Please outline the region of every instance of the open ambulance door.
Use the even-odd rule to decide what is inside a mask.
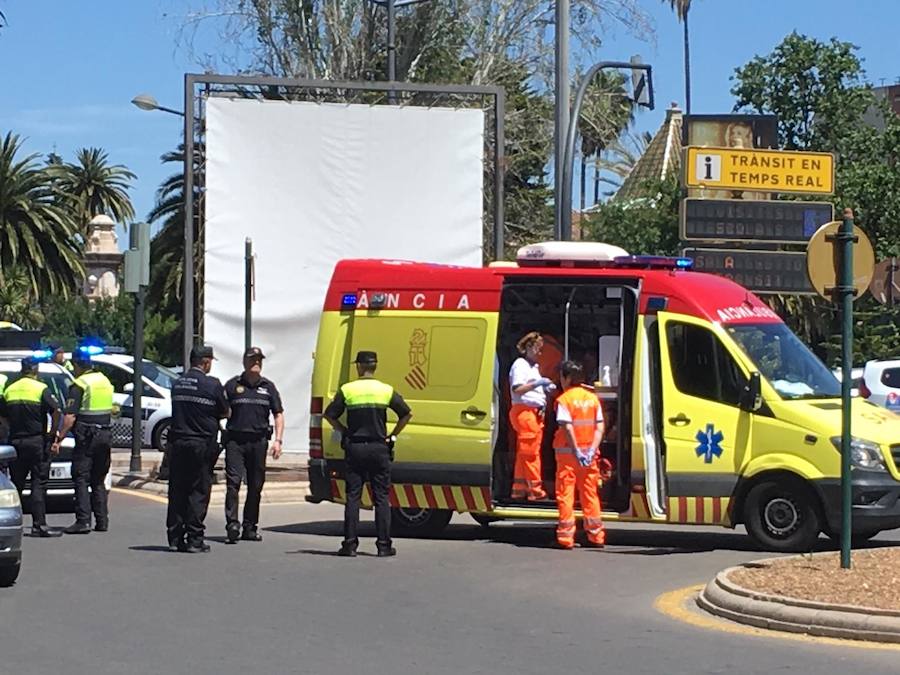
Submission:
[[[492,411],[494,360],[498,314],[487,312],[369,309],[356,309],[350,327],[350,357],[360,350],[377,351],[378,357],[377,378],[393,386],[404,398],[412,410],[412,420],[397,440],[392,471],[395,527],[401,531],[424,534],[438,530],[447,524],[453,512],[490,511],[493,416]],[[389,430],[396,418],[389,410],[388,419]],[[355,379],[356,375],[351,364],[348,379]]]
[[[736,485],[740,466],[751,443],[751,415],[740,408],[741,395],[748,377],[720,338],[710,323],[693,317],[665,312],[658,314],[662,383],[662,422],[666,450],[665,459],[669,520],[675,522],[720,524],[726,521],[728,502]]]

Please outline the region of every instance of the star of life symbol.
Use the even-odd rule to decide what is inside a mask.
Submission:
[[[704,457],[704,462],[710,464],[713,460],[713,456],[717,457],[721,457],[723,450],[720,444],[724,438],[722,431],[715,431],[714,424],[706,424],[706,430],[699,430],[695,437],[699,444],[695,449],[698,457]]]

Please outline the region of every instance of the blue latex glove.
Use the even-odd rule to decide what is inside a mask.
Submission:
[[[576,456],[579,463],[582,467],[589,467],[594,457],[594,452],[589,448],[585,449],[587,450],[576,449]]]

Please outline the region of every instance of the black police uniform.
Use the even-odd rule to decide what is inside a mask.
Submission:
[[[51,439],[47,432],[47,417],[60,409],[59,404],[46,385],[30,375],[25,375],[7,387],[0,399],[0,416],[8,419],[10,444],[16,449],[17,458],[11,467],[11,478],[21,496],[28,474],[31,478],[31,497],[32,533],[38,536],[58,536],[58,532],[50,533],[46,527],[46,494],[51,463],[49,449]]]
[[[65,412],[76,417],[74,428],[75,444],[72,456],[72,475],[75,486],[75,523],[65,530],[68,534],[81,534],[89,532],[92,512],[94,517],[96,531],[106,531],[109,525],[108,506],[108,497],[105,480],[111,465],[111,414],[113,402],[113,386],[105,375],[92,369],[88,363],[83,363],[87,369],[79,375],[69,389]]]
[[[168,496],[167,530],[170,548],[195,551],[204,549],[205,518],[208,508],[214,466],[220,451],[218,442],[219,420],[227,416],[228,407],[220,380],[206,374],[198,367],[192,367],[176,380],[172,388],[172,426],[170,430],[170,472]]]
[[[261,494],[265,479],[268,440],[270,436],[269,416],[284,412],[280,395],[272,381],[262,376],[252,384],[243,373],[225,383],[226,398],[230,407],[230,415],[226,427],[225,457],[226,487],[225,507],[226,525],[229,541],[235,541],[242,525],[244,540],[260,540],[257,529]],[[240,484],[245,473],[247,481],[247,491],[242,524],[238,521],[238,505]]]
[[[342,554],[354,554],[358,545],[359,506],[364,482],[370,482],[374,503],[377,538],[376,543],[379,553],[391,552],[389,492],[391,483],[392,449],[387,445],[386,412],[389,407],[400,419],[410,413],[410,409],[401,396],[389,386],[372,377],[363,377],[342,386],[324,412],[325,416],[335,420],[347,411],[347,433],[341,442],[346,454],[345,476],[346,498]]]

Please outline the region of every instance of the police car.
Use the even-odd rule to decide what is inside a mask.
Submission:
[[[73,507],[74,487],[71,471],[71,462],[74,440],[71,434],[61,442],[60,454],[52,458],[47,494],[48,510],[70,512]],[[62,408],[66,401],[68,390],[74,379],[66,369],[54,363],[42,362],[39,366],[38,379],[49,387],[51,393],[57,400]],[[21,357],[29,354],[25,353],[17,358],[11,358],[9,354],[5,353],[0,356],[0,374],[6,375],[9,379],[7,385],[18,378],[21,368]],[[22,492],[27,506],[31,491],[29,481]],[[108,489],[111,485],[111,477],[107,474],[106,483]]]
[[[871,402],[884,407],[900,414],[900,359],[878,361],[873,360],[866,363],[860,388],[861,395]]]
[[[167,368],[144,358],[142,368],[143,389],[141,401],[142,416],[143,445],[162,451],[167,441],[171,420],[171,387],[177,375]],[[110,381],[114,389],[113,398],[117,413],[112,420],[113,447],[127,447],[131,445],[132,432],[134,360],[133,356],[107,349],[105,353],[92,355],[92,364],[96,370],[103,373]]]

